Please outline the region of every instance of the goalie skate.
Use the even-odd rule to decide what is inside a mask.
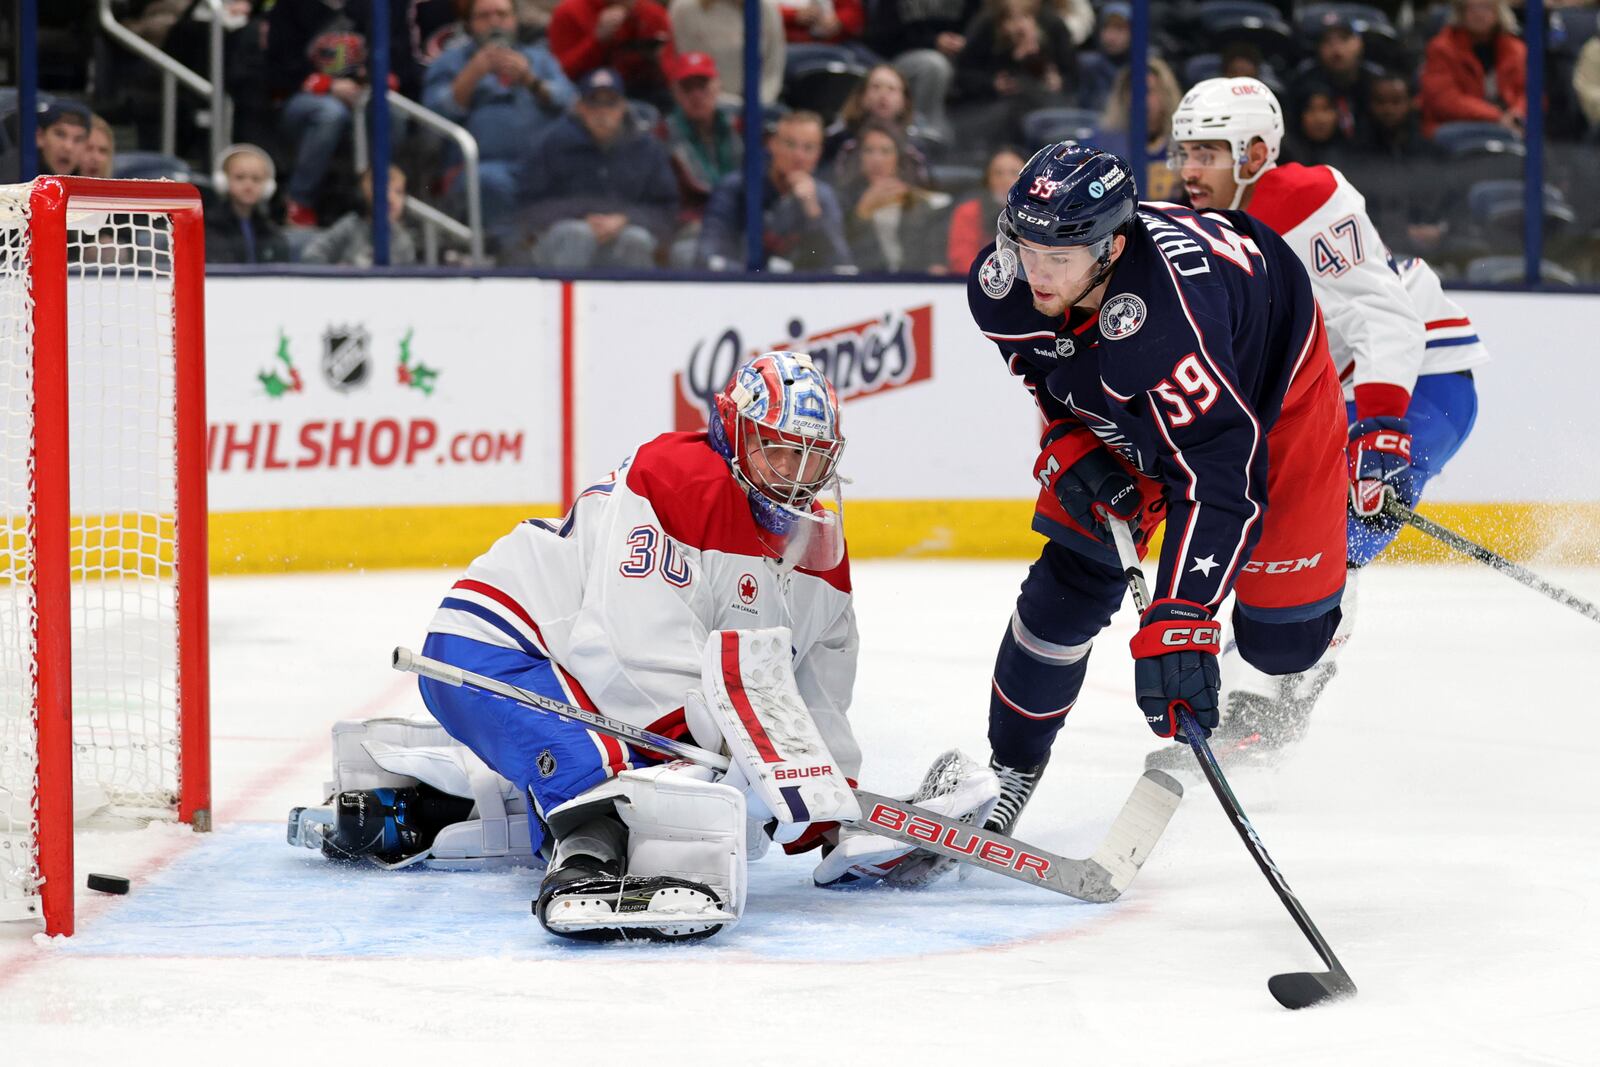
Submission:
[[[534,908],[541,924],[553,934],[586,941],[643,940],[672,942],[707,938],[739,917],[723,909],[721,901],[709,886],[691,880],[667,876],[636,877],[595,875],[560,882],[541,891]]]

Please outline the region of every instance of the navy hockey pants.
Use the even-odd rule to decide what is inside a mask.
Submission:
[[[1120,569],[1089,558],[1054,542],[1048,542],[1026,577],[998,653],[991,686],[988,737],[996,760],[1012,767],[1034,767],[1043,761],[1079,694],[1086,673],[1090,643],[1108,623],[1122,601],[1128,587]],[[1268,614],[1246,618],[1235,606],[1233,621],[1240,652],[1246,661],[1269,674],[1292,673],[1309,668],[1324,652],[1341,617],[1336,598],[1332,607],[1305,619]],[[1131,722],[1139,713],[1130,693],[1126,701]]]

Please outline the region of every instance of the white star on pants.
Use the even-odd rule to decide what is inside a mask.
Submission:
[[[1199,572],[1204,576],[1209,577],[1210,571],[1218,566],[1213,554],[1203,558],[1199,557],[1194,557],[1194,565],[1191,572]]]

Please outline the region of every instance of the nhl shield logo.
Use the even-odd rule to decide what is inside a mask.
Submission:
[[[554,774],[557,768],[557,761],[549,749],[543,749],[536,758],[536,766],[542,778],[549,778]]]
[[[1075,352],[1075,343],[1072,337],[1063,335],[1058,335],[1055,341],[1055,350],[1058,357],[1064,359],[1071,357]]]
[[[335,391],[346,392],[365,384],[370,375],[370,335],[364,326],[330,325],[323,336],[322,370],[326,381]]]
[[[1139,330],[1145,321],[1147,313],[1145,304],[1140,298],[1132,294],[1125,293],[1113,297],[1102,306],[1098,323],[1099,331],[1107,340],[1119,340],[1130,336]]]
[[[984,261],[979,270],[979,286],[987,296],[997,300],[1006,296],[1011,289],[1017,273],[1017,256],[1009,249],[996,249]]]

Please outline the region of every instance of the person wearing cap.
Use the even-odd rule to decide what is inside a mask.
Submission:
[[[703,52],[713,57],[724,74],[723,82],[730,101],[742,101],[745,90],[743,78],[744,17],[741,0],[672,0],[669,9],[675,45],[678,50]],[[760,0],[760,47],[761,66],[759,92],[763,105],[775,104],[783,85],[787,44],[784,34],[782,15],[776,0]]]
[[[212,182],[214,195],[207,201],[205,215],[205,247],[207,263],[280,263],[290,261],[291,255],[286,237],[268,214],[267,207],[276,188],[276,170],[270,155],[256,144],[238,143],[223,149],[216,160]]]
[[[72,175],[77,173],[92,121],[91,113],[80,105],[67,102],[57,102],[46,109],[40,114],[34,139],[38,150],[39,174]]]
[[[705,208],[714,187],[727,176],[739,171],[743,158],[743,140],[737,116],[718,107],[721,81],[714,60],[706,53],[690,52],[678,54],[669,70],[675,106],[661,124],[657,134],[667,146],[680,195],[679,229],[674,239],[672,261],[674,266],[688,266],[692,261]]]
[[[443,51],[426,70],[422,103],[463,126],[477,139],[480,156],[479,172],[484,223],[490,230],[506,222],[516,207],[516,166],[522,151],[558,121],[576,97],[576,90],[544,41],[523,45],[516,42],[517,20],[512,0],[469,0],[464,21],[469,34]],[[459,175],[453,174],[452,198],[460,200]]]
[[[1365,59],[1361,28],[1347,12],[1335,9],[1323,13],[1313,29],[1315,54],[1297,66],[1290,80],[1291,109],[1298,112],[1312,102],[1309,97],[1325,92],[1337,115],[1337,139],[1346,143],[1365,135],[1370,119],[1368,108],[1371,82],[1382,74],[1381,68]]]
[[[675,54],[671,23],[665,8],[654,0],[562,0],[551,16],[548,32],[549,45],[570,79],[576,80],[599,68],[611,68],[622,77],[628,96],[664,105],[667,98],[664,66]]]
[[[654,266],[657,248],[670,233],[679,203],[677,186],[665,146],[650,134],[636,129],[630,118],[619,72],[601,67],[580,78],[578,102],[523,156],[519,176],[519,202],[525,205],[505,257],[516,258],[531,238],[533,264],[552,269],[614,268],[647,269]]]

